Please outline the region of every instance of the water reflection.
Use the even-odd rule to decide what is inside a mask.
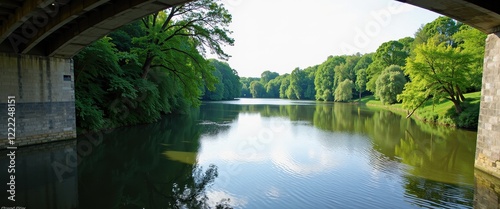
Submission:
[[[355,105],[277,100],[242,100],[229,102],[207,103],[191,114],[168,118],[153,124],[118,129],[104,136],[104,143],[93,147],[89,155],[81,158],[77,169],[64,175],[64,181],[58,181],[50,163],[57,161],[62,163],[69,152],[74,152],[76,144],[51,149],[52,144],[20,149],[25,153],[19,155],[19,174],[18,203],[29,208],[229,208],[411,208],[419,207],[430,208],[499,208],[500,184],[484,175],[474,172],[475,132],[451,129],[410,120],[393,113]],[[5,151],[0,154],[0,167],[6,167]],[[6,172],[0,172],[1,179],[7,179]],[[0,206],[7,204],[2,198]],[[79,144],[85,143],[85,139],[81,138]]]
[[[302,104],[290,105],[235,105],[231,103],[206,103],[202,108],[201,121],[211,121],[212,115],[224,114],[224,124],[236,120],[240,117],[245,117],[244,113],[257,113],[263,117],[285,117],[290,120],[307,122],[317,128],[335,133],[361,134],[370,138],[373,148],[392,160],[399,160],[408,165],[412,166],[412,175],[447,183],[457,182],[473,185],[473,168],[475,148],[475,140],[476,132],[432,125],[406,118],[388,111],[374,111],[366,107],[347,104],[315,103],[307,105]],[[229,126],[221,126],[215,118],[215,124],[219,126],[213,130],[215,135],[221,131],[227,131]]]
[[[70,140],[59,142],[27,147],[21,147],[15,151],[16,155],[15,164],[15,202],[8,200],[7,197],[11,195],[6,191],[10,188],[6,184],[10,178],[10,174],[6,172],[10,161],[7,155],[11,150],[1,150],[0,153],[0,178],[2,186],[2,191],[0,197],[0,207],[19,206],[28,208],[47,209],[73,209],[78,207],[78,188],[76,167],[67,168],[72,172],[65,173],[64,178],[59,178],[54,171],[54,162],[65,162],[68,154],[75,154],[74,149],[76,145],[76,140]]]
[[[201,111],[212,115],[223,114],[225,126],[211,119],[209,115],[201,115],[201,121],[214,121],[220,128],[211,128],[211,135],[202,136],[202,141],[207,141],[202,153],[203,161],[215,161],[221,164],[250,163],[277,167],[292,177],[314,178],[325,173],[335,173],[341,168],[348,169],[337,175],[348,175],[347,181],[356,181],[357,176],[362,176],[365,168],[344,168],[345,161],[352,162],[360,167],[366,165],[356,161],[363,161],[367,155],[373,179],[385,178],[398,183],[404,193],[404,201],[419,207],[471,207],[473,203],[475,137],[477,133],[464,130],[458,130],[440,126],[434,126],[402,117],[389,111],[373,110],[367,107],[347,104],[317,103],[297,103],[291,102],[286,104],[270,105],[254,103],[248,104],[244,100],[231,102],[209,103],[203,105]],[[266,144],[258,143],[258,132],[271,126],[272,121],[283,118],[291,128],[283,132],[273,131],[274,141]],[[276,197],[284,187],[274,186],[266,192]],[[237,149],[242,143],[253,145],[253,150]],[[399,190],[395,185],[385,185],[396,195]],[[254,172],[253,180],[260,180],[260,174]],[[311,126],[327,132],[318,132],[309,128]],[[372,189],[374,193],[380,190],[371,188],[356,188],[360,189]],[[380,180],[370,180],[369,185]],[[244,166],[243,173],[250,172]],[[380,181],[371,187],[379,187]],[[246,183],[237,181],[241,186]],[[223,113],[229,109],[230,113]],[[315,184],[311,181],[307,184]]]
[[[493,177],[478,170],[476,170],[475,175],[475,183],[474,204],[474,208],[481,209],[500,209],[500,179]]]
[[[92,154],[83,158],[79,168],[79,208],[208,208],[210,202],[207,194],[207,190],[218,176],[217,167],[212,164],[205,169],[197,165],[196,154],[199,148],[199,139],[201,131],[195,119],[188,117],[176,117],[163,120],[159,123],[130,128],[119,129],[105,136],[104,143],[94,148]],[[229,200],[221,199],[217,202],[219,208],[229,208]],[[196,117],[196,114],[190,116]]]

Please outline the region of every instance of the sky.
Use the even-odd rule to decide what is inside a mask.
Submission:
[[[416,30],[424,24],[432,21],[437,18],[439,14],[420,8],[390,0],[312,0],[308,1],[288,0],[221,0],[232,15],[233,20],[229,28],[235,41],[234,46],[224,46],[224,50],[232,57],[227,61],[229,65],[238,72],[240,77],[259,77],[263,71],[268,70],[282,74],[289,73],[297,67],[302,69],[322,63],[331,55],[353,54],[359,52],[363,54],[373,52],[384,42],[409,36],[413,37]]]

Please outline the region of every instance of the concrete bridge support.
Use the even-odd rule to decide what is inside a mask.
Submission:
[[[29,55],[23,55],[0,53],[0,149],[9,146],[20,146],[54,141],[76,137],[76,129],[74,87],[73,64],[71,59],[46,57]],[[9,118],[7,101],[9,96],[15,96],[15,134],[14,145],[9,145],[8,134],[14,131],[8,127]]]
[[[476,152],[475,167],[500,179],[500,32],[489,34],[486,41],[482,86],[480,110]]]

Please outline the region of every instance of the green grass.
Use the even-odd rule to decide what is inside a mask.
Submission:
[[[475,92],[473,93],[464,94],[466,101],[463,105],[464,111],[459,115],[456,114],[454,106],[451,101],[444,99],[434,102],[430,100],[424,103],[420,108],[416,110],[412,117],[421,120],[442,125],[455,126],[467,128],[473,128],[477,126],[477,117],[479,113],[479,105],[481,96],[480,92]],[[361,98],[360,104],[361,103],[371,107],[387,109],[399,114],[407,116],[406,115],[411,111],[403,109],[401,103],[390,105],[384,105],[372,95]]]

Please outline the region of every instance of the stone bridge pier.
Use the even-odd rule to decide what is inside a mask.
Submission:
[[[10,146],[8,136],[15,136],[12,146],[20,146],[55,141],[63,139],[76,138],[75,104],[74,89],[73,64],[72,59],[64,58],[58,58],[30,55],[21,55],[5,53],[0,53],[0,118],[2,126],[0,129],[0,149]],[[15,110],[14,119],[9,119],[8,102],[8,97],[15,97]],[[15,126],[9,123],[15,122]]]
[[[484,61],[481,98],[480,111],[478,130],[476,150],[475,167],[500,179],[500,33],[498,30],[497,32],[489,34],[486,40],[485,56]]]

